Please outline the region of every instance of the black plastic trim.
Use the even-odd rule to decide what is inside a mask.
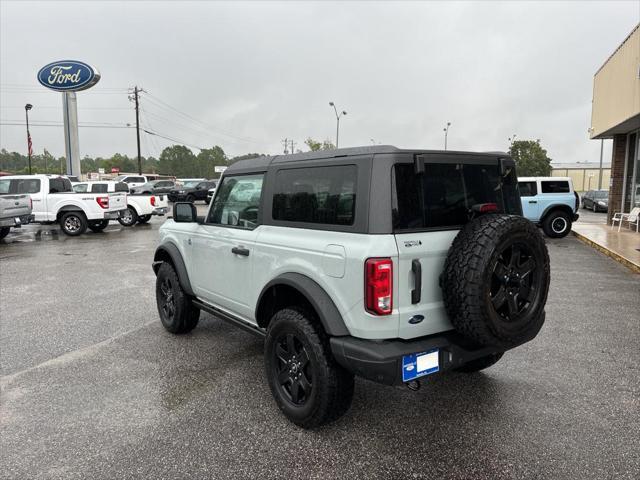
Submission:
[[[190,282],[184,261],[177,246],[172,243],[165,243],[157,248],[154,255],[154,261],[152,265],[154,272],[157,274],[161,260],[161,252],[166,252],[171,259],[179,279],[182,289],[189,295],[193,296],[194,294]]]
[[[265,294],[271,287],[278,285],[284,285],[292,287],[299,291],[311,305],[314,309],[327,334],[333,336],[348,336],[349,332],[344,323],[342,316],[332,300],[322,287],[310,278],[298,273],[285,273],[271,280],[263,289],[260,294],[256,307],[256,318],[258,318],[258,310]]]
[[[208,313],[227,322],[248,332],[263,338],[266,336],[265,330],[230,314],[212,305],[208,304],[193,298],[192,302],[195,306]]]

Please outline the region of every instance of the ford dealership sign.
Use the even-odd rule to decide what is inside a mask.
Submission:
[[[43,67],[38,73],[38,81],[45,87],[58,91],[78,91],[88,89],[97,83],[100,78],[100,73],[94,68],[84,62],[68,60],[51,63]]]

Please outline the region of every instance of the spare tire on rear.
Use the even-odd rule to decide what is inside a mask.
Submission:
[[[508,215],[490,214],[476,218],[464,226],[454,240],[448,252],[441,280],[444,304],[449,318],[456,330],[471,340],[481,345],[507,349],[532,339],[540,331],[545,319],[545,307],[550,279],[549,257],[544,239],[535,225],[523,217]]]

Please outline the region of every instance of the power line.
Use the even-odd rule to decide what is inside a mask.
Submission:
[[[143,129],[144,132],[150,135],[152,135],[160,137],[177,143],[195,148],[199,150],[205,150],[206,148],[190,144],[182,141],[157,132],[155,132],[145,129]]]
[[[78,127],[89,128],[121,128],[119,129],[128,128],[135,128],[130,125],[104,124],[95,124],[79,123]],[[29,125],[30,127],[34,126],[41,127],[64,127],[63,123],[59,122],[55,123],[51,122],[51,123],[30,122]],[[24,122],[0,121],[0,126],[19,126],[23,127],[27,124]]]

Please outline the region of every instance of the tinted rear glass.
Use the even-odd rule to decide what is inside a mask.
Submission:
[[[117,182],[115,185],[115,192],[128,192],[129,190],[129,189],[126,183],[122,182]]]
[[[598,191],[596,192],[595,193],[595,198],[601,199],[605,199],[608,198],[608,191]]]
[[[535,180],[530,182],[519,182],[519,187],[520,195],[523,196],[536,196],[537,194],[537,188]]]
[[[506,175],[502,176],[497,165],[478,165],[442,163],[425,163],[425,174],[415,174],[414,164],[396,164],[393,169],[392,187],[394,191],[392,209],[394,230],[408,230],[450,227],[457,227],[464,224],[471,218],[473,206],[488,203],[496,203],[499,212],[521,215],[521,207],[517,189],[517,181],[513,169],[509,169]]]
[[[69,192],[73,191],[71,183],[67,178],[60,177],[58,178],[50,178],[49,183],[49,187],[50,193],[54,193]]]
[[[93,184],[91,189],[92,193],[107,193],[108,191],[108,184],[104,183],[100,183],[96,184]]]
[[[569,185],[568,181],[541,181],[541,189],[542,193],[569,193],[570,191]]]
[[[281,170],[277,173],[275,191],[273,199],[273,220],[331,225],[353,225],[355,212],[357,169],[356,165],[343,165],[341,166],[302,168]]]

